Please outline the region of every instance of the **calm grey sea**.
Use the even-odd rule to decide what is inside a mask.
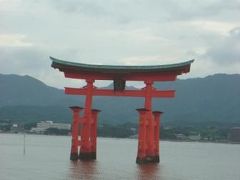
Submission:
[[[240,145],[234,144],[227,144],[183,142],[173,142],[161,141],[161,160],[160,164],[154,165],[144,165],[138,166],[135,162],[137,147],[137,140],[131,139],[98,138],[98,144],[97,161],[93,162],[82,162],[72,163],[69,159],[70,146],[71,138],[66,136],[26,135],[26,155],[23,154],[23,134],[0,134],[0,180],[64,180],[87,179],[140,179],[180,180],[240,180]]]

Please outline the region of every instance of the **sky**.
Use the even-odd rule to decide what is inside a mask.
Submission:
[[[191,67],[191,72],[179,78],[186,78],[203,77],[217,73],[226,73],[231,74],[240,73],[240,0],[166,0],[45,0],[0,0],[0,74],[10,74],[29,75],[42,81],[48,85],[60,88],[67,86],[79,87],[85,83],[78,80],[65,79],[63,73],[51,67],[50,56],[69,61],[92,64],[125,65],[156,65],[177,63],[195,59]],[[107,82],[98,81],[95,85],[104,86]]]

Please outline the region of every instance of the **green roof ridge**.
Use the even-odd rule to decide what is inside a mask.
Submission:
[[[93,69],[91,68],[98,69],[117,69],[115,70],[124,69],[152,69],[152,70],[161,68],[162,69],[174,68],[181,67],[187,65],[189,65],[194,62],[194,59],[187,61],[179,63],[172,64],[158,65],[150,65],[132,66],[112,65],[104,65],[88,64],[72,62],[58,59],[50,56],[50,58],[54,64],[55,63],[69,66],[78,67],[88,68]]]

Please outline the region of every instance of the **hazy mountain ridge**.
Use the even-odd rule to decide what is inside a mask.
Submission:
[[[44,106],[59,105],[59,103],[62,103],[63,105],[67,104],[72,101],[74,102],[74,101],[78,102],[79,98],[69,97],[65,96],[63,90],[48,86],[42,82],[34,78],[27,75],[26,76],[12,75],[1,75],[0,73],[0,90],[1,94],[0,99],[0,107],[5,106],[18,106],[22,105],[33,106]]]
[[[177,81],[173,86],[176,88],[177,92],[174,106],[172,103],[172,108],[166,110],[176,113],[174,114],[165,114],[170,119],[176,120],[199,121],[237,122],[240,122],[239,116],[240,114],[239,110],[240,104],[240,75],[231,75],[217,74],[203,78],[184,80]]]
[[[197,78],[182,80],[177,80],[176,82],[156,83],[155,87],[163,89],[176,89],[176,97],[172,99],[154,99],[153,103],[154,110],[160,110],[165,112],[163,116],[163,122],[187,123],[188,122],[207,122],[211,121],[222,122],[240,122],[240,74],[229,75],[223,74],[217,74],[201,78]],[[71,105],[78,105],[83,106],[84,102],[82,97],[65,95],[63,90],[47,86],[40,81],[29,76],[5,75],[0,75],[0,120],[4,120],[9,119],[15,121],[28,121],[51,120],[62,122],[69,122],[71,118],[71,114],[67,107]],[[102,110],[100,117],[100,122],[119,123],[123,123],[129,121],[134,122],[138,119],[138,115],[135,109],[143,107],[144,103],[144,98],[104,97],[94,97],[94,108],[98,108]]]

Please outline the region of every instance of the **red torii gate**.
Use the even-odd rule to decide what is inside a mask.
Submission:
[[[190,71],[191,64],[194,60],[176,64],[148,66],[120,66],[98,65],[93,65],[69,62],[50,57],[52,61],[52,67],[58,69],[63,72],[66,78],[85,79],[87,84],[84,88],[75,88],[65,87],[65,93],[73,95],[85,95],[85,106],[83,116],[80,117],[79,113],[83,108],[76,106],[70,107],[73,113],[72,132],[72,143],[70,159],[73,160],[87,160],[96,159],[97,117],[100,110],[92,109],[92,102],[93,96],[120,96],[143,97],[145,98],[144,108],[136,109],[139,113],[138,144],[138,149],[136,161],[138,163],[159,163],[159,145],[160,123],[160,116],[162,112],[158,111],[152,111],[152,98],[155,97],[170,98],[175,96],[175,90],[158,90],[153,87],[153,83],[156,81],[175,81],[177,76]],[[114,84],[114,89],[98,89],[93,85],[95,80],[113,80]],[[143,81],[146,85],[143,89],[137,90],[125,90],[125,85],[127,80],[130,81]]]

